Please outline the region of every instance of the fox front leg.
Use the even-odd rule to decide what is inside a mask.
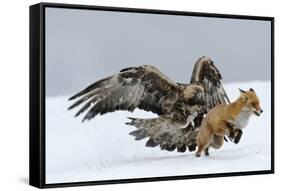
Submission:
[[[238,144],[240,140],[243,133],[241,129],[237,128],[237,125],[231,120],[225,122],[226,124],[227,129],[228,127],[228,136],[232,142],[235,142],[233,143]]]
[[[227,135],[229,139],[233,142],[235,139],[235,129],[234,131],[236,124],[233,120],[227,120],[229,121],[225,121],[225,124],[228,131],[227,130]]]
[[[237,128],[237,129],[234,130],[234,143],[237,144],[240,142],[241,137],[243,133],[242,130]]]

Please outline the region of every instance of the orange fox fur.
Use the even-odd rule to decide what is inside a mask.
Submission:
[[[251,115],[254,114],[258,116],[263,112],[260,106],[259,99],[253,89],[251,89],[248,91],[244,91],[240,89],[241,94],[239,98],[235,102],[228,104],[221,104],[216,106],[208,112],[202,122],[197,138],[197,146],[198,146],[196,154],[197,157],[200,157],[202,151],[204,151],[206,156],[210,155],[208,154],[209,147],[214,147],[212,148],[219,149],[223,144],[225,135],[236,138],[237,135],[239,135],[239,139],[233,142],[238,143],[242,134],[242,130],[247,124]]]

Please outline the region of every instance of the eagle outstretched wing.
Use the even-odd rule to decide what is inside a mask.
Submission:
[[[79,98],[81,98],[68,108],[71,109],[83,103],[85,103],[76,114],[76,117],[87,110],[88,111],[82,120],[90,120],[98,114],[102,115],[103,114],[119,110],[124,110],[133,111],[137,108],[152,112],[161,115],[170,112],[174,103],[178,100],[180,89],[177,84],[172,81],[153,66],[143,65],[144,66],[126,68],[122,70],[117,74],[103,79],[96,82],[80,92],[69,98],[70,101]]]
[[[192,75],[190,83],[193,84],[198,84],[202,87],[204,88],[204,95],[206,103],[206,112],[207,112],[215,106],[219,104],[226,103],[230,103],[230,101],[222,85],[221,86],[221,81],[222,77],[219,71],[210,58],[203,56],[198,59],[195,64]]]

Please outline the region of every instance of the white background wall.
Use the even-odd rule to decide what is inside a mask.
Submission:
[[[0,92],[0,153],[0,190],[8,191],[11,190],[37,190],[28,185],[28,115],[29,68],[28,60],[29,50],[29,29],[28,10],[29,5],[40,2],[35,0],[23,1],[25,0],[11,1],[1,1],[0,10]],[[128,0],[122,0],[118,1],[110,0],[101,0],[97,1],[89,0],[70,0],[64,1],[54,1],[55,2],[98,5],[160,9],[204,12],[269,16],[274,16],[276,20],[275,38],[276,48],[275,64],[276,82],[278,85],[281,80],[280,72],[279,57],[281,43],[278,34],[281,34],[281,25],[280,21],[281,17],[280,7],[277,0],[258,1],[234,0],[225,1],[221,0],[204,1],[202,0],[191,1],[183,0],[136,0],[132,1]],[[260,190],[273,189],[280,185],[281,175],[280,162],[280,146],[281,142],[278,138],[280,134],[279,126],[281,122],[277,117],[275,126],[276,148],[276,175],[267,175],[236,177],[204,179],[172,181],[160,182],[111,185],[91,187],[61,188],[52,190],[114,190],[190,190],[200,190],[212,189],[221,190],[241,190],[239,189]],[[276,85],[276,97],[275,106],[280,105],[280,96],[281,98],[280,86]],[[280,116],[280,109],[277,108],[275,116]]]

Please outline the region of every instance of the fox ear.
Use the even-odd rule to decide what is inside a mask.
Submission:
[[[252,88],[248,89],[253,92],[255,92]]]
[[[239,90],[241,94],[241,96],[240,96],[243,102],[246,102],[247,101],[247,97],[245,93],[247,92],[239,88]]]
[[[239,88],[240,93],[245,93],[245,91]]]
[[[243,94],[242,92],[241,96],[240,96],[243,102],[246,102],[248,99],[246,95],[247,94]]]

